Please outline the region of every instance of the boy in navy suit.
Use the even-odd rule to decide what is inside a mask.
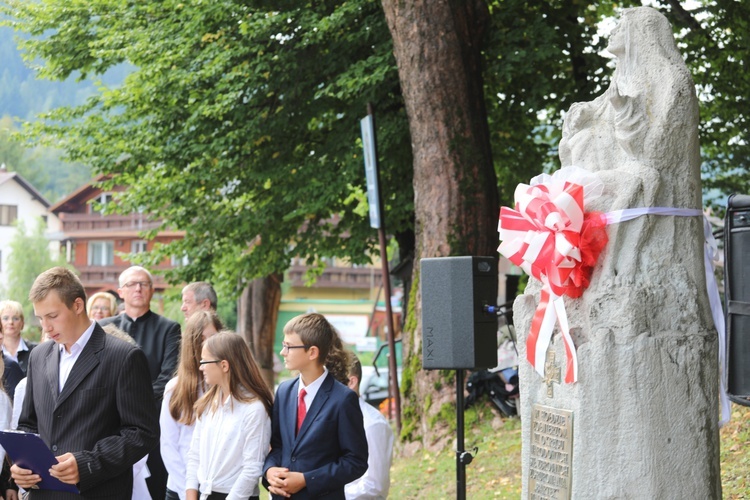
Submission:
[[[362,414],[356,393],[334,379],[325,366],[325,360],[330,350],[336,331],[322,315],[313,313],[299,316],[289,321],[284,328],[284,341],[281,353],[287,369],[300,371],[299,377],[281,384],[277,391],[273,407],[271,449],[263,468],[263,482],[274,498],[345,500],[344,486],[363,475],[367,469],[368,452]]]

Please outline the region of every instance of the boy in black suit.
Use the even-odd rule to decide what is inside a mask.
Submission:
[[[324,363],[337,332],[321,314],[310,313],[293,318],[284,328],[284,341],[281,353],[289,370],[299,370],[300,376],[279,386],[274,403],[272,422],[271,450],[264,464],[263,482],[274,498],[315,499],[345,499],[344,486],[363,475],[367,468],[367,443],[357,395],[335,379],[327,370]]]
[[[146,357],[140,349],[106,334],[96,322],[89,319],[86,313],[86,297],[82,284],[70,270],[57,266],[39,275],[32,286],[29,297],[46,336],[51,340],[36,347],[31,353],[27,376],[27,386],[18,429],[38,433],[60,462],[51,467],[50,474],[65,483],[77,485],[81,495],[37,489],[30,490],[30,499],[86,499],[131,500],[133,487],[132,466],[158,444],[159,436],[158,414],[155,407]],[[38,472],[22,468],[15,464],[11,468],[11,474],[17,485],[29,490],[41,480]]]

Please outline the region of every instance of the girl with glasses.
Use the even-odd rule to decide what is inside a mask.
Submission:
[[[240,500],[259,498],[259,482],[264,461],[270,449],[272,401],[272,395],[262,376],[249,348],[242,337],[232,332],[222,332],[206,340],[203,346],[200,367],[206,384],[209,388],[196,405],[197,423],[188,455],[187,480],[187,500],[217,500],[228,498]]]

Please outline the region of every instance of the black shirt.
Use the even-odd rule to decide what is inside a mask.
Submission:
[[[156,402],[160,406],[166,383],[176,374],[181,334],[180,324],[151,311],[149,311],[140,317],[134,319],[123,313],[117,316],[101,320],[99,325],[113,324],[129,334],[143,351],[147,358]]]
[[[19,381],[25,377],[25,374],[17,362],[4,353],[3,354],[3,361],[5,365],[3,375],[3,386],[5,391],[13,402],[15,388]]]

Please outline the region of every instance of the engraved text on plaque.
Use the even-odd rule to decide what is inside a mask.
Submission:
[[[531,446],[528,488],[529,500],[556,500],[569,499],[571,490],[573,430],[573,412],[535,404],[532,409],[531,434]]]

